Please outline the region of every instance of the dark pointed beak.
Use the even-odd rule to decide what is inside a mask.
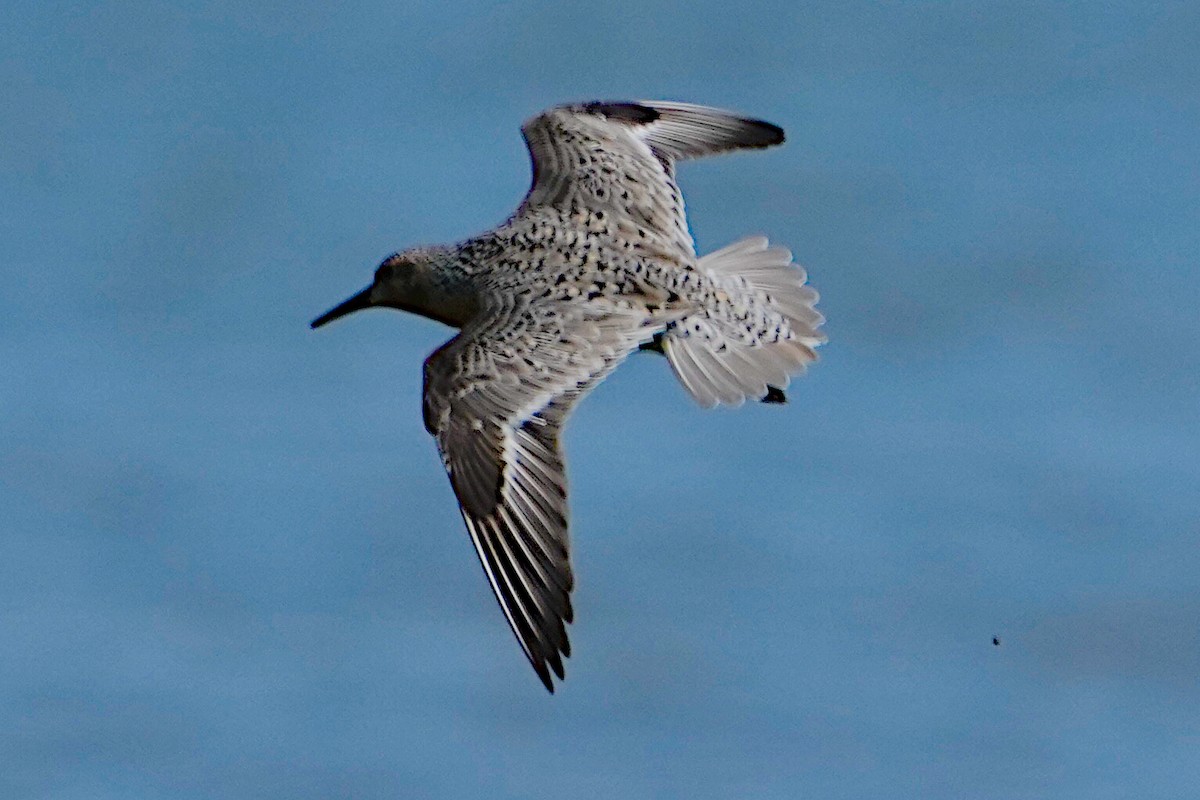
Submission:
[[[370,295],[372,287],[367,288],[328,311],[311,322],[309,327],[316,329],[336,319],[356,311],[371,307]]]

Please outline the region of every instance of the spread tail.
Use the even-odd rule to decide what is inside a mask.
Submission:
[[[808,364],[816,360],[815,348],[827,340],[818,330],[825,318],[814,308],[819,294],[806,283],[806,272],[792,261],[792,254],[784,247],[770,247],[766,237],[748,237],[703,257],[698,265],[718,286],[717,301],[709,308],[670,325],[662,335],[661,346],[681,384],[703,406],[710,407],[720,403],[738,406],[748,398],[780,403],[791,375],[802,373]]]

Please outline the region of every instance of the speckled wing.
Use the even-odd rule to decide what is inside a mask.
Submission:
[[[574,618],[569,596],[574,583],[569,550],[566,480],[559,436],[572,406],[650,334],[641,315],[590,305],[551,304],[515,306],[510,304],[491,309],[427,359],[425,366],[424,423],[436,440],[470,534],[495,595],[528,659],[548,690],[554,691],[550,671],[563,678],[562,658],[570,654],[565,625]]]
[[[783,130],[772,124],[699,105],[657,102],[597,102],[554,108],[526,122],[523,129],[533,164],[533,184],[517,215],[530,214],[547,207],[571,216],[581,211],[609,215],[626,241],[689,261],[695,256],[681,192],[674,178],[674,161],[738,149],[767,147],[784,141]]]

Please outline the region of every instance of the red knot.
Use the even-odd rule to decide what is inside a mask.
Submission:
[[[460,329],[460,333],[434,352],[424,364],[423,423],[436,440],[471,537],[495,595],[528,660],[550,692],[570,650],[565,625],[573,620],[567,496],[560,432],[576,403],[632,352],[642,348],[663,354],[686,391],[703,406],[738,405],[748,399],[783,403],[788,380],[816,359],[814,348],[824,342],[816,295],[789,251],[753,236],[698,258],[675,176],[676,161],[747,148],[764,148],[783,143],[784,132],[775,125],[712,108],[672,102],[597,102],[553,108],[524,123],[523,130],[533,165],[533,185],[513,216],[496,228],[455,245],[411,248],[384,259],[370,286],[312,322],[313,329],[358,309],[389,307],[420,314]]]

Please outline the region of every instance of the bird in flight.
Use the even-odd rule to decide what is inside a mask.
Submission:
[[[704,407],[754,400],[783,403],[789,377],[804,370],[825,338],[818,330],[824,320],[815,307],[818,296],[788,250],[752,236],[698,258],[675,177],[676,161],[741,149],[761,149],[784,142],[782,128],[713,108],[673,102],[594,102],[553,108],[527,121],[522,130],[532,159],[533,185],[515,213],[498,227],[457,244],[414,247],[384,259],[370,286],[311,322],[314,329],[361,308],[388,307],[419,314],[461,330],[424,361],[423,423],[437,443],[469,533],[500,607],[531,665],[550,693],[570,651],[565,625],[573,620],[566,480],[560,440],[563,426],[577,402],[635,350],[661,353],[687,392]]]

